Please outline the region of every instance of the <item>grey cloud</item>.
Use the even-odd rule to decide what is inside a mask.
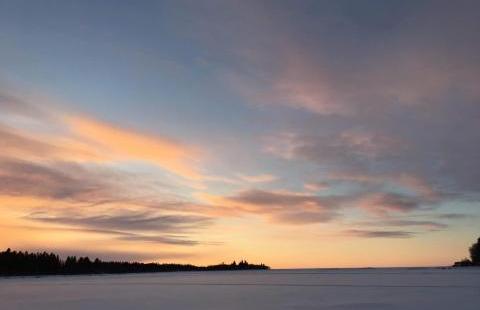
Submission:
[[[55,216],[50,213],[41,213],[37,212],[24,217],[27,219],[42,222],[62,224],[97,229],[111,229],[123,231],[144,231],[169,232],[183,232],[203,228],[211,223],[211,219],[204,216],[182,215],[158,215],[142,212],[125,212],[121,215],[107,215],[85,216],[72,214]]]
[[[412,232],[404,231],[396,231],[364,230],[348,230],[344,232],[350,236],[360,237],[365,238],[410,238],[416,235]]]
[[[65,203],[80,203],[86,207],[93,207],[106,204],[125,203],[147,209],[164,210],[171,210],[187,212],[198,212],[203,210],[207,207],[186,201],[175,195],[164,193],[165,189],[170,189],[170,186],[160,183],[151,181],[148,177],[98,165],[84,165],[70,162],[48,161],[39,162],[33,161],[25,161],[0,157],[0,194],[11,195],[22,195],[52,199]]]
[[[200,242],[194,240],[190,240],[183,238],[178,237],[158,236],[154,236],[136,235],[132,234],[134,235],[129,235],[120,237],[117,239],[128,241],[137,241],[155,243],[164,244],[168,244],[186,246],[192,246],[200,244]]]
[[[367,194],[365,200],[366,201],[361,202],[361,207],[371,211],[380,213],[397,212],[409,212],[423,208],[422,200],[416,197],[409,196],[396,193],[389,193],[379,192],[381,193]]]
[[[100,234],[110,236],[118,240],[131,241],[137,241],[161,244],[166,244],[186,246],[193,246],[201,244],[199,241],[191,240],[187,236],[166,234],[161,235],[157,234],[145,234],[137,232],[115,230],[111,229],[92,228],[82,227],[63,227],[65,226],[58,227],[22,226],[14,225],[16,226],[0,225],[4,227],[9,227],[20,228],[25,230],[34,231],[64,232],[76,232],[96,234]],[[25,218],[35,221],[37,220],[35,215],[31,216]],[[216,244],[213,242],[208,242],[207,244]],[[62,225],[63,223],[59,222],[58,224]]]
[[[319,196],[307,194],[267,191],[263,190],[251,189],[236,194],[225,198],[231,201],[249,205],[249,208],[237,208],[236,211],[240,212],[256,214],[261,214],[269,216],[272,221],[289,224],[310,224],[328,222],[340,217],[339,211],[343,203],[348,201],[351,197],[335,196]]]
[[[40,109],[36,106],[29,103],[25,100],[19,97],[14,96],[4,91],[0,90],[0,110],[3,113],[26,116],[35,118],[42,117],[48,117],[44,110]]]
[[[447,213],[443,214],[439,214],[435,216],[438,218],[443,219],[463,219],[471,217],[472,216],[468,214],[456,213]]]
[[[309,224],[322,223],[329,222],[339,217],[339,214],[335,212],[322,212],[300,211],[296,211],[298,212],[292,211],[294,212],[283,212],[276,214],[272,214],[272,220],[278,222],[296,225]]]
[[[319,196],[304,194],[287,193],[266,191],[253,189],[254,190],[249,190],[243,191],[233,196],[228,197],[228,199],[239,202],[257,205],[259,206],[276,207],[282,208],[306,203],[311,204],[319,208],[324,209],[332,208],[338,204],[342,197],[338,196]]]
[[[35,139],[22,134],[13,129],[6,126],[0,124],[0,145],[2,149],[2,156],[10,155],[11,157],[26,156],[42,156],[51,154],[54,151],[58,149],[54,146],[49,144]]]
[[[421,210],[430,209],[431,201],[420,196],[415,196],[392,192],[372,191],[364,191],[339,195],[326,195],[324,196],[300,193],[276,192],[252,189],[240,192],[235,195],[225,198],[230,201],[248,205],[248,207],[236,207],[235,212],[267,215],[274,221],[293,224],[302,224],[328,222],[340,218],[345,211],[354,208],[359,208],[372,214],[385,218],[391,218],[400,213],[409,213]],[[430,224],[432,228],[446,228],[439,224],[426,221],[422,223],[418,222],[415,224],[426,226]],[[397,221],[398,226],[407,225],[407,221]],[[409,223],[414,226],[414,222]]]
[[[394,226],[417,226],[433,230],[438,230],[445,229],[449,226],[447,224],[431,221],[408,220],[392,220],[385,223],[384,222],[385,225]]]
[[[59,163],[54,167],[37,164],[32,162],[4,159],[0,159],[0,193],[11,195],[27,195],[57,199],[64,199],[68,198],[73,199],[91,195],[101,187],[102,177],[97,182],[94,179],[92,171],[90,175],[87,170],[78,165],[69,163]]]
[[[398,219],[394,218],[392,219],[384,219],[373,222],[374,221],[359,223],[363,226],[372,226],[395,227],[417,227],[425,229],[429,231],[443,230],[449,227],[447,224],[434,221],[426,220]]]

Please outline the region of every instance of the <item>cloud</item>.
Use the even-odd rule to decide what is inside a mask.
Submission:
[[[175,193],[176,185],[165,184],[148,175],[124,171],[118,168],[96,164],[85,165],[72,162],[61,162],[53,161],[42,163],[9,159],[0,157],[0,195],[15,197],[32,197],[49,201],[54,205],[64,207],[68,205],[77,208],[105,208],[115,206],[119,209],[124,208],[130,208],[152,210],[167,210],[186,213],[202,213],[209,207],[191,201]]]
[[[44,156],[48,156],[57,151],[58,151],[55,146],[24,134],[14,129],[0,124],[0,145],[2,148],[2,156],[8,156],[16,158],[28,158]]]
[[[201,177],[195,166],[198,162],[200,152],[195,148],[166,137],[158,135],[147,134],[117,126],[88,117],[69,114],[62,110],[56,111],[56,115],[53,119],[46,116],[51,114],[47,105],[41,109],[37,105],[10,95],[0,93],[0,110],[3,116],[29,116],[28,120],[16,123],[0,119],[0,141],[2,148],[1,160],[5,163],[15,161],[46,166],[53,162],[73,166],[97,164],[105,165],[116,164],[126,161],[140,161],[157,166],[171,172],[175,175],[187,178],[196,178]],[[36,98],[30,98],[34,103]]]
[[[110,229],[122,231],[143,231],[166,232],[184,232],[194,230],[205,227],[211,223],[211,219],[204,216],[182,215],[159,215],[143,212],[131,212],[123,211],[122,214],[116,215],[109,214],[91,215],[86,215],[68,213],[63,215],[55,215],[50,212],[35,212],[25,217],[26,219],[40,222],[60,224],[97,229]]]
[[[358,116],[367,114],[385,112],[397,105],[427,104],[446,96],[455,88],[471,98],[480,95],[474,84],[480,75],[480,69],[473,55],[479,48],[474,29],[478,24],[478,16],[472,13],[472,5],[444,3],[440,4],[420,4],[416,5],[391,3],[384,5],[381,15],[387,18],[374,28],[367,26],[373,16],[365,17],[364,8],[347,9],[340,5],[324,3],[315,8],[315,20],[305,19],[298,23],[299,19],[312,9],[298,5],[294,8],[288,7],[289,13],[286,17],[281,8],[271,5],[264,9],[255,8],[257,19],[265,20],[249,41],[242,42],[243,48],[252,51],[240,60],[244,67],[252,67],[249,71],[232,68],[238,76],[235,81],[240,93],[248,97],[250,102],[258,102],[275,106],[288,106],[322,115]],[[255,45],[257,36],[268,38],[263,45]],[[231,32],[240,32],[244,29],[232,28]],[[262,22],[251,20],[252,25]],[[444,44],[452,41],[459,44]],[[237,14],[243,16],[241,9]]]
[[[153,235],[155,236],[147,235],[143,235],[133,234],[131,235],[121,236],[117,239],[128,241],[133,241],[148,242],[158,244],[166,244],[186,246],[195,246],[201,243],[198,241],[185,239],[177,236],[173,237],[169,236],[163,236]]]
[[[370,163],[374,160],[385,160],[398,153],[406,148],[405,143],[399,139],[382,134],[365,131],[356,131],[353,129],[349,129],[322,135],[311,135],[309,134],[301,135],[293,133],[284,133],[271,136],[266,139],[266,143],[265,150],[269,153],[285,159],[303,159],[316,163],[336,172],[345,171],[362,171],[370,169]]]
[[[288,212],[290,211],[283,212],[276,214],[272,214],[272,221],[280,223],[284,223],[296,225],[309,224],[323,223],[330,222],[340,217],[338,213],[333,212],[317,211],[305,211],[299,210],[301,211],[294,211]]]
[[[421,166],[417,170],[406,167],[413,164],[417,169],[418,161],[401,158],[404,153],[410,159],[410,152],[414,152],[403,139],[387,137],[383,134],[373,133],[363,130],[356,132],[351,130],[338,132],[334,130],[330,136],[325,134],[321,136],[311,135],[282,134],[268,137],[266,151],[292,162],[303,160],[316,164],[324,174],[320,185],[328,184],[332,189],[342,186],[347,189],[344,200],[344,205],[358,207],[374,214],[382,216],[419,211],[423,209],[432,208],[442,202],[459,197],[451,193],[452,187],[444,187],[438,179],[446,179],[445,175],[433,180],[431,175],[422,169],[426,168]],[[311,191],[318,191],[316,184],[307,184],[305,188]],[[428,159],[420,160],[428,167]]]
[[[128,128],[124,128],[89,117],[77,115],[63,111],[57,111],[55,117],[51,116],[47,106],[41,109],[35,102],[35,98],[30,98],[34,103],[0,92],[0,110],[2,117],[0,117],[0,139],[3,152],[1,157],[21,158],[25,160],[45,161],[46,160],[69,161],[81,163],[111,163],[139,161],[154,165],[175,175],[190,180],[199,180],[202,176],[197,167],[202,154],[199,149],[164,136],[144,133]],[[19,117],[27,118],[20,122]]]
[[[354,209],[366,210],[366,215],[372,215],[376,218],[383,218],[379,225],[403,226],[421,226],[433,229],[445,229],[446,225],[429,221],[410,221],[397,219],[398,215],[408,214],[431,208],[429,201],[420,196],[414,196],[391,192],[375,191],[362,191],[354,193],[344,193],[340,195],[317,195],[307,192],[273,191],[252,189],[240,191],[230,196],[204,196],[209,203],[216,206],[213,210],[225,216],[250,214],[264,216],[275,222],[293,224],[323,223],[339,219]]]
[[[447,224],[430,221],[408,220],[391,220],[383,223],[384,225],[393,226],[416,226],[425,228],[431,230],[442,230],[447,228],[448,226]]]
[[[12,96],[11,94],[4,92],[0,89],[0,111],[18,116],[33,118],[43,117],[44,119],[49,114],[35,106],[27,102],[29,101],[16,96]]]
[[[182,235],[173,235],[169,234],[165,235],[153,234],[155,235],[142,233],[98,228],[54,226],[38,226],[28,225],[18,226],[0,225],[3,227],[18,228],[29,231],[36,232],[40,231],[47,232],[52,232],[61,234],[70,232],[77,233],[85,233],[95,235],[100,235],[112,237],[117,240],[137,242],[144,242],[160,244],[187,246],[193,246],[201,244],[201,242],[189,239]],[[28,215],[26,218],[30,220],[36,221],[35,215],[32,219]],[[211,245],[216,243],[207,243]],[[42,223],[42,219],[38,222]],[[61,225],[64,223],[57,223]]]
[[[266,183],[271,182],[276,180],[277,178],[276,176],[269,174],[249,175],[240,174],[238,177],[242,180],[249,183]]]
[[[42,210],[33,212],[23,217],[24,220],[35,223],[48,224],[48,226],[37,227],[31,226],[22,227],[24,229],[35,230],[42,229],[47,231],[85,233],[97,235],[104,235],[119,241],[152,243],[157,244],[164,244],[178,246],[194,246],[204,243],[192,239],[191,235],[200,230],[206,228],[212,224],[212,218],[205,216],[200,216],[180,214],[163,214],[156,211],[138,211],[118,210],[118,208],[109,212],[103,212],[96,210],[90,210],[85,214],[72,210]]]
[[[265,90],[257,90],[253,98],[257,101],[283,105],[306,110],[321,114],[343,114],[347,112],[344,105],[340,104],[334,93],[332,82],[327,74],[316,66],[314,61],[310,62],[304,60],[308,56],[306,52],[297,48],[293,48],[287,47],[284,56],[284,66],[270,82],[270,88],[266,88],[268,93],[261,93]]]
[[[404,189],[412,193],[412,195],[416,195],[433,202],[445,197],[446,193],[439,192],[430,184],[424,179],[418,176],[406,173],[390,174],[375,174],[349,173],[336,172],[328,175],[327,178],[332,182],[351,182],[359,184],[366,184],[378,188],[386,184],[394,185],[395,187]]]
[[[415,234],[413,232],[403,231],[387,231],[365,230],[348,230],[344,232],[344,233],[349,236],[365,238],[409,238],[414,237]]]
[[[228,197],[229,200],[245,204],[257,206],[265,206],[274,208],[276,207],[281,208],[298,205],[309,205],[321,209],[326,209],[330,208],[330,204],[328,204],[334,200],[331,198],[324,198],[317,196],[299,193],[281,192],[276,192],[260,190],[248,190],[237,193],[236,195]]]
[[[99,150],[98,152],[106,154],[113,160],[143,160],[157,165],[173,173],[189,179],[200,179],[200,174],[191,165],[200,154],[193,149],[172,140],[156,136],[152,136],[125,129],[83,117],[68,117],[66,121],[75,136],[83,142],[87,143]]]
[[[233,195],[227,196],[207,196],[206,198],[210,204],[217,206],[214,210],[224,215],[258,215],[265,216],[272,221],[280,223],[291,224],[307,224],[328,222],[333,220],[338,217],[338,210],[341,206],[342,202],[346,200],[344,197],[336,196],[318,196],[302,193],[282,191],[270,191],[253,189],[238,192]]]
[[[389,3],[382,5],[381,14],[370,14],[373,10],[370,3],[356,6],[328,3],[289,6],[270,4],[258,7],[254,4],[246,3],[230,11],[233,22],[227,24],[228,33],[234,33],[239,40],[222,37],[214,26],[216,18],[221,18],[221,13],[212,15],[213,20],[202,25],[213,32],[216,50],[238,52],[229,54],[227,70],[232,88],[248,102],[261,105],[261,111],[281,116],[288,120],[279,127],[280,133],[272,133],[266,139],[266,151],[290,162],[295,168],[301,163],[315,164],[319,171],[329,174],[353,174],[385,185],[395,192],[414,191],[411,195],[421,204],[439,203],[452,199],[478,199],[480,192],[479,152],[480,112],[478,101],[480,94],[477,82],[480,78],[480,65],[476,58],[480,50],[476,30],[479,24],[474,4],[469,2],[457,3]],[[353,178],[348,185],[355,188],[373,185]],[[400,210],[415,209],[415,201],[403,201]],[[245,29],[240,22],[248,17],[249,26]],[[334,189],[338,184],[325,177]],[[252,17],[245,13],[252,10],[256,12]],[[304,18],[312,12],[316,18]]]
[[[305,191],[306,190],[311,192],[315,192],[329,189],[330,188],[330,184],[328,182],[324,181],[319,181],[321,182],[308,182],[304,184]]]
[[[422,201],[414,197],[399,194],[395,193],[373,193],[371,194],[367,194],[360,198],[357,204],[357,206],[363,209],[378,215],[383,216],[388,215],[392,213],[405,213],[414,211],[418,210],[422,208]]]
[[[59,162],[52,165],[42,165],[37,163],[6,159],[0,159],[0,194],[18,196],[31,196],[48,198],[61,200],[66,199],[77,201],[83,201],[98,202],[98,199],[112,199],[115,186],[110,183],[114,178],[115,174],[113,172],[109,173],[105,171],[101,172],[95,169],[89,169],[77,164]]]
[[[418,220],[395,218],[391,219],[383,219],[379,221],[370,221],[358,223],[359,225],[369,227],[373,226],[392,227],[413,227],[422,228],[428,231],[433,231],[444,230],[449,227],[447,224],[429,220]]]
[[[67,116],[60,110],[55,117],[47,117],[48,112],[36,114],[37,106],[13,97],[0,96],[0,112],[4,113],[0,119],[0,199],[7,211],[11,202],[23,198],[31,200],[16,211],[7,213],[6,219],[12,220],[18,228],[26,229],[22,222],[41,224],[47,231],[56,233],[69,231],[79,235],[87,233],[97,238],[107,238],[121,242],[139,242],[165,244],[176,246],[193,246],[201,243],[191,238],[195,233],[212,225],[213,219],[202,214],[208,206],[196,204],[178,193],[178,184],[161,180],[155,173],[139,172],[134,169],[125,170],[122,163],[135,161],[161,168],[188,181],[201,177],[196,167],[199,153],[193,148],[164,137],[145,134],[88,118]],[[18,124],[10,120],[23,119]]]
[[[435,215],[439,218],[444,219],[462,219],[471,217],[472,216],[468,214],[454,213],[447,213],[443,214],[441,214]]]

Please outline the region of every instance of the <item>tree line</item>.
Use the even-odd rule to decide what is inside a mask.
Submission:
[[[197,266],[189,264],[152,263],[109,261],[103,261],[97,258],[92,260],[88,257],[84,257],[68,256],[64,261],[57,254],[44,252],[33,253],[18,251],[12,251],[9,247],[6,251],[0,252],[0,275],[5,276],[30,275],[52,275],[61,274],[65,275],[84,274],[108,274],[131,273],[169,272],[180,271],[209,271],[232,270],[260,270],[269,269],[269,267],[263,264],[251,264],[243,260],[238,263],[234,262],[230,264],[221,264],[206,266]]]

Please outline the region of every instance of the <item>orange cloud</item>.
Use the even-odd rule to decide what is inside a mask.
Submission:
[[[104,157],[111,160],[140,160],[149,162],[159,166],[174,174],[190,179],[200,179],[200,174],[194,167],[194,163],[199,155],[199,151],[163,137],[153,136],[113,126],[113,125],[82,117],[67,117],[66,121],[73,133],[81,141],[75,141],[78,147],[82,141],[90,146],[88,148],[95,148],[97,154],[103,154]]]
[[[65,121],[71,132],[56,135],[41,133],[34,133],[6,126],[0,125],[0,145],[3,150],[2,157],[7,156],[11,158],[21,158],[25,160],[45,161],[59,160],[63,161],[86,162],[139,161],[145,161],[158,166],[176,175],[192,180],[199,180],[201,176],[196,166],[201,153],[192,147],[171,140],[167,138],[140,133],[83,117],[66,117]]]

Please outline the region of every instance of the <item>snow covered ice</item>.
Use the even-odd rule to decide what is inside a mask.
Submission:
[[[480,268],[462,268],[446,269],[424,268],[391,268],[387,269],[308,269],[257,271],[195,272],[113,275],[25,277],[11,278],[0,278],[0,310],[30,309],[41,310],[61,309],[65,310],[78,309],[165,309],[169,310],[188,309],[202,310],[227,309],[303,309],[350,309],[360,310],[375,309],[480,310]]]

